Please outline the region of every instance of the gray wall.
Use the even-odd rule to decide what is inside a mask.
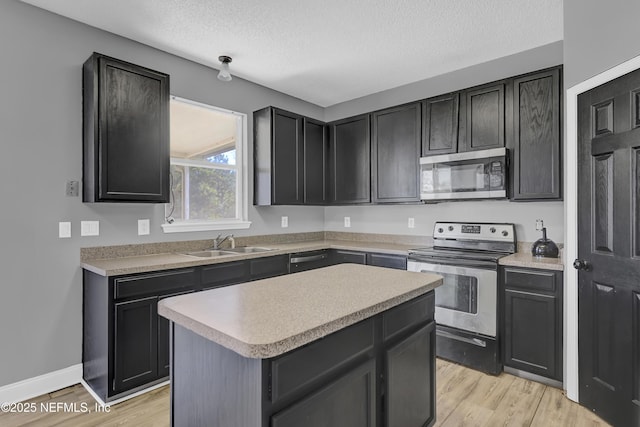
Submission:
[[[80,198],[69,198],[64,195],[66,179],[81,180],[82,122],[81,65],[95,51],[169,73],[171,77],[171,92],[178,96],[249,114],[267,105],[275,105],[320,119],[324,118],[322,108],[237,78],[229,83],[218,82],[214,70],[13,0],[3,0],[0,4],[0,50],[3,58],[0,70],[0,124],[2,155],[0,196],[5,227],[1,234],[0,253],[0,322],[3,326],[0,377],[0,386],[81,363],[81,310],[82,286],[79,253],[81,247],[174,240],[188,240],[214,237],[216,233],[194,233],[164,234],[160,227],[164,216],[163,205],[109,204],[83,204]],[[290,226],[286,232],[317,231],[323,230],[324,208],[249,208],[249,219],[254,222],[250,230],[234,231],[235,235],[280,233],[280,215],[288,214]],[[80,237],[80,220],[99,220],[101,236],[97,237]],[[57,239],[58,221],[72,221],[73,239]],[[137,237],[137,219],[151,218],[151,235]]]
[[[614,66],[640,55],[640,46],[638,42],[638,18],[640,14],[640,1],[636,0],[564,0],[563,6],[564,12],[564,65],[565,87],[569,88]]]
[[[516,222],[519,240],[532,242],[540,238],[540,233],[535,230],[535,219],[542,218],[548,227],[549,237],[558,243],[563,241],[564,228],[563,224],[564,210],[562,202],[539,202],[517,203],[495,201],[483,203],[475,202],[449,202],[419,206],[409,205],[354,207],[330,207],[325,209],[325,229],[335,231],[376,232],[406,234],[432,235],[434,220],[445,220],[489,222]],[[551,44],[414,83],[390,90],[374,94],[327,108],[325,116],[327,121],[333,120],[425,98],[556,65],[562,64],[563,56],[563,45],[561,41]],[[416,227],[413,231],[407,228],[408,217],[415,217]],[[351,217],[352,225],[351,229],[344,229],[344,216]]]

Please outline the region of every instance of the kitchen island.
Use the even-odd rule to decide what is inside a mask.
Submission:
[[[441,284],[441,276],[351,264],[335,266],[165,299],[159,303],[158,313],[171,321],[171,425],[208,426],[284,427],[293,426],[426,426],[435,422],[435,356],[434,289]]]

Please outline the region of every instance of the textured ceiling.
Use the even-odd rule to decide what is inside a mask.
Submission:
[[[233,56],[232,74],[308,101],[324,107],[554,42],[562,39],[562,0],[216,0],[21,0],[45,9],[200,63],[218,68],[217,57],[222,54]]]

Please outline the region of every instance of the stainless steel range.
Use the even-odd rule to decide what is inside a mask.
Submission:
[[[499,258],[515,252],[517,243],[514,224],[500,223],[476,223],[436,222],[434,228],[433,236],[434,246],[410,250],[407,270],[411,271],[437,273],[444,277],[443,285],[435,290],[437,334],[436,352],[438,356],[486,372],[496,374],[503,370],[500,358],[497,324],[499,303],[498,294],[498,275],[497,271]]]

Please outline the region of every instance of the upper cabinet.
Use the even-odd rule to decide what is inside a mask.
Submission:
[[[326,184],[327,140],[325,123],[273,107],[268,107],[254,112],[254,205],[263,205],[325,204],[326,199]]]
[[[513,126],[514,137],[512,151],[513,156],[512,167],[513,178],[512,199],[519,201],[561,198],[561,123],[561,69],[560,67],[516,78],[513,84],[513,101],[514,105]]]
[[[169,202],[169,75],[95,53],[83,64],[83,202],[141,202],[164,203]]]
[[[421,146],[421,103],[414,103],[372,113],[371,157],[372,201],[378,203],[419,202],[419,161]]]
[[[422,144],[422,155],[427,156],[431,155],[457,153],[458,147],[459,113],[459,102],[460,94],[456,92],[428,99],[424,101],[423,114],[423,126],[424,132]]]
[[[254,161],[255,165],[254,184],[254,205],[283,205],[302,204],[304,200],[303,181],[304,176],[303,116],[272,107],[268,107],[254,112]]]
[[[505,82],[499,82],[468,90],[462,93],[464,105],[464,120],[462,121],[464,138],[460,140],[459,152],[480,150],[503,147],[505,146]]]
[[[371,199],[371,189],[370,184],[371,180],[370,159],[370,118],[369,113],[329,123],[330,140],[329,147],[329,167],[330,203],[339,204],[348,204],[369,203]]]
[[[309,204],[324,205],[327,201],[327,173],[328,147],[327,128],[325,123],[305,117],[304,122],[304,203]]]

